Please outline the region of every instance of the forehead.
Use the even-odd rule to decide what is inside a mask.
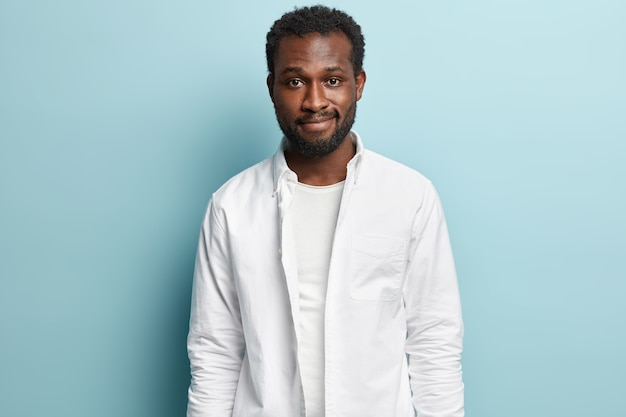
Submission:
[[[322,35],[318,33],[311,33],[301,37],[294,35],[287,36],[280,40],[274,60],[275,72],[279,73],[286,68],[293,67],[340,67],[348,71],[352,71],[351,56],[352,47],[349,40],[346,35],[340,32],[333,32],[327,35]]]

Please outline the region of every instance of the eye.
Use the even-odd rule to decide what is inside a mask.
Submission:
[[[302,85],[303,84],[301,80],[297,79],[291,79],[290,81],[289,79],[287,83],[289,87],[298,87]]]
[[[337,78],[333,77],[333,78],[328,79],[327,83],[331,86],[338,86],[340,84],[340,80]]]

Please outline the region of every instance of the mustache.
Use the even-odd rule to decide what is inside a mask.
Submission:
[[[322,112],[311,114],[304,116],[295,118],[295,123],[298,124],[308,123],[317,120],[325,120],[331,118],[337,118],[340,116],[337,111],[330,112]]]

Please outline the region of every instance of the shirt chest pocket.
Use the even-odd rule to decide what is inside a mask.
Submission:
[[[350,297],[355,300],[372,301],[393,301],[400,297],[402,277],[406,266],[407,254],[407,239],[388,237],[353,235],[352,240],[351,260]]]

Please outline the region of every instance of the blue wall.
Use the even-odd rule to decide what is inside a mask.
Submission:
[[[189,373],[185,347],[193,262],[200,221],[210,194],[231,175],[274,152],[280,135],[265,88],[264,36],[272,21],[295,4],[291,1],[146,1],[0,1],[0,417],[158,417],[183,416]],[[626,4],[618,0],[401,1],[368,2],[349,0],[330,3],[350,11],[365,29],[368,81],[355,125],[369,147],[416,168],[434,180],[445,204],[458,266],[467,331],[464,361],[468,417],[570,417],[623,415],[626,365],[626,267],[626,191]]]

